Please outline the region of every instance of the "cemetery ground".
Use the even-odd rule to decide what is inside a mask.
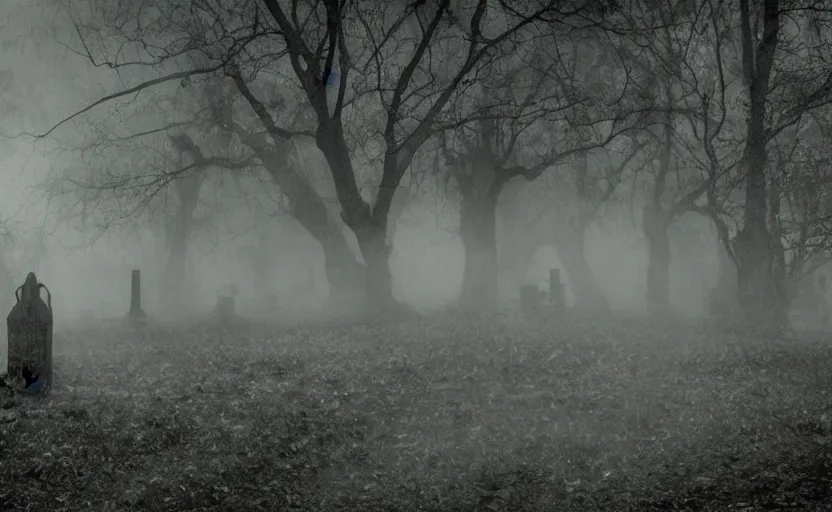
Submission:
[[[398,325],[273,326],[258,324],[147,329],[143,334],[122,327],[101,325],[55,330],[56,390],[47,398],[9,398],[0,412],[0,510],[228,510],[485,511],[832,510],[832,423],[829,396],[832,379],[832,348],[824,338],[766,341],[710,333],[693,327],[621,319],[591,322],[565,315],[528,320],[515,313],[479,318],[448,314]]]

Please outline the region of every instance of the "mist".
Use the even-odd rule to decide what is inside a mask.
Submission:
[[[0,510],[260,510],[463,511],[817,509],[830,501],[832,413],[828,405],[830,308],[827,278],[832,275],[832,173],[827,156],[832,125],[832,10],[822,2],[667,0],[392,1],[222,0],[4,0],[0,5],[0,308],[8,314],[0,351]]]
[[[55,309],[61,317],[76,318],[91,309],[96,317],[111,317],[128,309],[130,269],[142,269],[144,307],[156,314],[164,312],[163,289],[166,258],[162,231],[147,212],[165,207],[160,203],[124,206],[125,194],[163,195],[148,185],[134,185],[121,191],[113,188],[86,202],[84,208],[100,209],[92,215],[77,208],[82,197],[93,195],[79,186],[69,191],[66,179],[84,179],[93,187],[104,188],[103,181],[94,182],[114,166],[131,169],[138,165],[158,165],[171,155],[153,159],[147,150],[136,159],[144,142],[129,143],[130,161],[119,162],[117,154],[128,146],[110,150],[93,136],[104,126],[134,134],[160,126],[151,113],[155,100],[148,92],[142,92],[132,101],[119,99],[92,109],[83,126],[72,120],[45,139],[18,137],[4,141],[3,215],[18,233],[44,233],[42,248],[20,237],[4,262],[17,281],[33,270],[45,283],[53,283]],[[187,303],[187,315],[206,313],[215,306],[218,289],[236,282],[242,303],[254,303],[273,294],[287,310],[323,311],[329,290],[321,247],[287,211],[279,188],[262,177],[245,170],[253,185],[233,192],[215,181],[202,187],[193,215],[204,213],[211,228],[198,227],[187,237],[187,293],[175,301]],[[4,119],[5,134],[40,133],[110,91],[117,91],[126,80],[142,81],[142,70],[126,69],[115,73],[57,42],[73,36],[71,19],[60,15],[47,21],[37,16],[42,2],[21,2],[19,8],[32,28],[16,27],[24,36],[16,59],[25,65],[13,66],[12,91],[27,91],[30,103],[16,99],[12,102],[19,117]],[[435,198],[413,186],[396,193],[407,207],[389,224],[393,250],[389,263],[396,297],[423,312],[453,305],[460,297],[465,251],[460,241],[458,194],[434,183]],[[612,308],[645,311],[646,247],[638,204],[621,199],[589,224],[585,246],[586,258]],[[717,279],[716,233],[708,221],[689,215],[672,225],[671,308],[692,317],[700,313],[707,290]],[[301,144],[293,149],[292,158],[316,184],[356,261],[364,261],[354,234],[339,218],[336,195],[324,158],[314,144]],[[500,277],[500,303],[515,303],[520,285],[545,281],[551,268],[563,268],[552,240],[537,240],[533,261],[523,273]],[[428,162],[435,149],[430,145],[422,150],[426,161],[415,161],[404,181],[421,175],[422,189],[431,189]],[[370,158],[358,174],[360,187],[372,197],[374,185],[368,180],[379,166]],[[562,190],[551,201],[580,207],[581,197]],[[252,258],[270,259],[264,275],[252,276]],[[562,270],[570,306],[576,303],[568,273]],[[78,216],[99,217],[80,228]],[[497,216],[498,246],[514,243],[500,240],[500,220]],[[561,166],[560,174],[574,171],[567,166]],[[500,207],[511,213],[512,204]]]
[[[188,277],[190,286],[188,297],[189,314],[208,314],[215,305],[220,289],[232,283],[240,287],[240,302],[248,304],[273,294],[289,315],[322,313],[329,292],[321,247],[287,214],[251,217],[244,207],[223,213],[228,217],[247,217],[233,225],[216,224],[217,233],[194,235],[189,241]],[[113,230],[90,242],[89,235],[55,227],[51,216],[33,217],[17,224],[19,230],[50,233],[41,247],[31,248],[32,242],[25,239],[5,257],[20,282],[27,271],[34,271],[54,292],[53,302],[58,318],[79,319],[90,309],[96,318],[111,318],[125,314],[129,308],[131,269],[143,270],[143,306],[152,316],[164,315],[160,296],[166,256],[158,235],[149,229],[131,228],[129,234]],[[396,227],[391,265],[396,296],[421,311],[433,311],[452,306],[458,298],[464,261],[463,247],[452,227],[458,223],[458,213],[437,213],[431,205],[410,200]],[[643,233],[626,218],[626,212],[616,212],[591,227],[586,238],[587,259],[613,309],[646,312],[645,287],[647,257]],[[684,219],[673,233],[671,300],[674,309],[693,317],[700,315],[707,292],[717,279],[718,238],[706,221],[694,217]],[[550,268],[564,268],[552,243],[539,246],[522,279],[502,279],[501,299],[506,305],[516,301],[520,285],[547,282]],[[32,185],[22,184],[3,189],[10,192],[4,204],[14,204]],[[42,198],[26,200],[27,210],[48,212],[48,201]],[[252,258],[274,259],[266,273],[257,274],[252,267]],[[566,285],[567,305],[573,306],[576,302],[568,276],[561,270]],[[353,255],[361,259],[353,239]],[[8,179],[9,184],[26,181]],[[699,230],[697,240],[689,239]]]

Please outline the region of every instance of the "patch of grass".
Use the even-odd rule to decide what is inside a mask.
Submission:
[[[763,341],[714,335],[689,327],[634,320],[586,321],[564,315],[533,319],[507,314],[487,318],[454,314],[403,324],[280,328],[259,323],[136,332],[114,325],[64,332],[56,346],[56,390],[46,399],[23,399],[0,413],[0,510],[512,510],[765,510],[791,508],[819,510],[832,500],[829,399],[831,351],[819,340]]]

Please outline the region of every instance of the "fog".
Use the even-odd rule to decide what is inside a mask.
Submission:
[[[830,310],[826,275],[832,275],[832,122],[832,9],[818,1],[713,2],[709,0],[386,0],[0,0],[0,310],[9,312],[0,347],[0,510],[513,510],[711,510],[814,507],[830,501],[832,418],[828,399]]]
[[[128,140],[129,135],[186,119],[201,104],[201,89],[171,82],[106,101],[61,124],[106,95],[126,90],[155,76],[153,69],[126,68],[113,71],[87,57],[66,12],[43,17],[48,2],[18,0],[4,3],[4,10],[16,12],[14,23],[3,25],[8,66],[5,75],[0,216],[9,236],[3,240],[4,293],[8,301],[29,270],[50,287],[57,318],[118,317],[129,309],[130,270],[142,270],[144,308],[152,317],[208,315],[223,288],[235,283],[239,313],[260,316],[325,314],[329,284],[323,247],[292,213],[291,202],[257,162],[243,169],[224,169],[222,165],[208,165],[199,179],[199,193],[191,212],[195,224],[187,236],[184,288],[174,315],[164,286],[171,248],[165,230],[175,216],[177,178],[160,187],[132,185],[116,190],[111,181],[153,169],[175,171],[174,150],[164,134]],[[404,206],[388,216],[393,251],[389,260],[394,296],[423,312],[456,305],[463,282],[465,253],[460,235],[459,193],[440,187],[441,177],[431,176],[431,161],[439,146],[429,141],[422,146],[407,171],[395,199]],[[613,309],[645,312],[648,252],[641,211],[649,195],[649,185],[638,176],[660,164],[658,157],[666,148],[657,144],[650,155],[629,162],[619,185],[585,229],[584,251],[594,278]],[[540,196],[540,182],[577,171],[564,162],[519,188],[536,191],[529,200],[500,200],[496,223],[499,260],[499,304],[516,305],[520,285],[545,283],[550,269],[559,268],[565,284],[567,305],[576,305],[575,287],[552,238],[530,233],[524,241],[522,224],[505,221],[522,202],[565,205],[557,214],[536,208],[555,224],[586,207],[578,195],[556,182],[556,194]],[[705,215],[688,213],[670,223],[670,310],[692,317],[700,316],[706,296],[719,277],[718,238],[710,220]],[[359,241],[345,223],[326,157],[309,141],[294,143],[290,160],[313,185],[357,261],[363,261]],[[360,143],[372,131],[358,108],[351,111],[349,140],[357,144],[354,154],[355,175],[363,198],[377,197],[384,150],[379,142]],[[523,270],[504,271],[502,257],[517,241],[537,247]],[[239,147],[215,152],[223,139],[214,132],[205,132],[201,146],[208,156],[239,160]],[[247,105],[236,104],[240,118],[255,119]],[[601,150],[608,159],[611,151],[623,144],[614,139]],[[280,306],[270,314],[261,306],[268,297]],[[300,100],[297,108],[288,117],[308,116]],[[108,55],[106,45],[93,50],[102,60]],[[283,103],[301,98],[293,90]],[[589,163],[592,172],[600,166],[598,157]]]
[[[48,174],[54,163],[24,143],[9,143],[15,155],[6,161],[2,189],[3,218],[10,221],[16,233],[3,257],[13,283],[6,283],[6,298],[13,296],[12,284],[19,286],[31,270],[51,289],[57,318],[79,318],[86,309],[99,318],[117,317],[129,310],[131,269],[143,270],[143,305],[149,314],[161,314],[159,297],[166,256],[158,235],[149,229],[136,228],[122,234],[115,228],[89,243],[96,233],[68,229],[50,210],[49,201],[38,186],[38,178]],[[251,218],[243,205],[236,211],[226,212],[226,218],[245,218],[231,226],[219,220],[215,232],[192,237],[188,264],[191,312],[209,312],[215,305],[218,291],[227,284],[238,283],[241,303],[249,303],[266,294],[276,294],[281,305],[296,314],[299,305],[314,310],[323,307],[328,290],[321,247],[288,214]],[[459,213],[438,211],[433,205],[410,200],[395,229],[391,266],[396,296],[423,311],[453,305],[458,297],[464,261],[462,244],[454,231]],[[585,242],[588,260],[612,306],[617,309],[643,310],[647,259],[644,234],[630,220],[624,207],[595,223],[589,230]],[[674,228],[671,289],[673,306],[692,316],[700,313],[706,292],[716,280],[718,240],[706,220],[689,215]],[[506,302],[516,301],[520,284],[545,282],[550,268],[562,268],[555,248],[550,244],[538,248],[522,282],[501,279],[501,298]],[[275,264],[267,274],[254,276],[251,259],[253,249]],[[563,273],[569,305],[575,304],[568,274]],[[39,232],[48,234],[42,246],[37,239]],[[361,259],[353,237],[352,248],[356,257]],[[267,239],[264,247],[257,249],[260,237]]]
[[[142,270],[143,306],[150,316],[166,316],[161,296],[166,254],[160,230],[126,219],[118,219],[125,225],[82,230],[61,218],[67,197],[51,197],[46,185],[74,157],[69,153],[44,151],[42,143],[6,140],[0,201],[3,218],[15,234],[4,243],[3,264],[8,271],[4,294],[8,300],[30,270],[51,289],[57,319],[79,318],[91,311],[95,318],[121,317],[129,308],[131,269]],[[232,200],[212,222],[211,228],[193,234],[188,241],[186,314],[208,314],[215,305],[220,288],[234,282],[239,286],[239,312],[264,314],[255,304],[266,296],[276,294],[280,308],[273,314],[322,313],[328,292],[322,248],[302,227],[270,198],[274,211],[258,214],[232,194]],[[456,304],[462,282],[464,251],[456,229],[460,217],[454,206],[438,206],[436,201],[410,198],[395,227],[390,265],[395,296],[424,312]],[[640,216],[625,204],[617,204],[588,228],[585,247],[587,259],[613,309],[644,312],[647,252]],[[676,311],[693,317],[701,313],[704,298],[717,277],[717,238],[707,219],[689,214],[672,227],[671,302]],[[546,282],[550,268],[563,268],[554,245],[542,242],[522,278],[500,276],[500,300],[505,304],[516,303],[519,285]],[[55,98],[57,118],[85,103],[77,95],[66,94],[62,102]],[[326,178],[323,159],[311,148],[305,158],[318,164],[317,174]],[[271,268],[256,275],[251,258],[269,259]],[[562,271],[569,306],[576,302],[567,272]],[[362,260],[355,238],[342,226],[356,259]],[[85,86],[76,81],[56,89],[61,90]],[[36,82],[46,81],[49,73],[45,68],[41,77],[30,78]],[[332,185],[324,182],[321,189],[332,197]],[[85,66],[82,58],[70,59],[72,66]],[[216,199],[211,191],[203,192],[206,201]],[[89,68],[89,77],[107,74]],[[498,219],[498,245],[502,227]]]
[[[3,263],[8,271],[5,287],[6,305],[30,270],[51,289],[57,319],[79,319],[90,311],[95,318],[114,318],[126,314],[130,301],[130,274],[133,268],[142,270],[143,306],[150,316],[165,317],[164,305],[160,298],[166,255],[160,234],[142,225],[113,226],[102,234],[97,229],[81,230],[70,226],[59,216],[63,210],[42,186],[66,160],[65,154],[56,159],[23,141],[8,141],[4,145],[12,156],[4,159],[4,173],[0,196],[3,217],[15,234],[6,244]],[[187,314],[208,314],[214,307],[221,288],[235,282],[240,288],[240,314],[264,315],[257,302],[268,295],[276,294],[280,308],[273,314],[278,320],[282,314],[322,314],[328,292],[322,248],[290,215],[276,211],[261,215],[252,214],[247,204],[225,209],[210,230],[189,238]],[[395,295],[423,312],[453,306],[458,299],[464,263],[463,247],[455,229],[460,217],[454,207],[438,207],[435,201],[410,198],[395,227],[391,263]],[[638,213],[635,217],[623,203],[590,226],[586,236],[586,255],[602,289],[614,309],[644,312],[647,251]],[[707,291],[717,281],[717,236],[706,219],[689,214],[672,228],[671,299],[675,310],[689,316],[700,315]],[[550,268],[563,268],[554,245],[541,243],[521,280],[503,276],[500,283],[501,302],[509,305],[516,302],[520,284],[547,282]],[[270,259],[273,266],[264,274],[255,274],[251,257]],[[568,306],[576,302],[568,274],[562,271]],[[349,239],[356,259],[362,259],[353,235]],[[77,107],[77,102],[67,99],[66,112]],[[323,163],[310,149],[309,161]],[[498,222],[498,242],[503,227]]]
[[[160,298],[166,255],[159,233],[145,227],[112,228],[98,237],[98,232],[70,229],[57,218],[37,179],[49,173],[53,162],[24,143],[10,143],[16,157],[6,160],[2,191],[3,217],[14,226],[15,235],[3,256],[11,283],[5,283],[7,300],[29,271],[34,271],[52,292],[57,319],[80,318],[88,310],[97,318],[115,318],[129,310],[131,269],[142,269],[143,307],[152,316],[164,316],[164,307]],[[274,315],[319,312],[325,305],[328,288],[321,246],[288,214],[255,216],[244,205],[226,212],[209,233],[201,233],[189,239],[187,313],[206,314],[212,310],[222,287],[235,282],[240,287],[239,312],[262,315],[255,303],[268,295],[276,294],[280,308]],[[438,211],[433,202],[410,199],[396,226],[391,263],[395,296],[424,312],[454,305],[459,295],[464,263],[463,246],[454,229],[459,213]],[[586,235],[586,257],[613,309],[644,312],[647,251],[643,233],[623,206],[592,225]],[[704,298],[716,279],[718,241],[708,222],[691,214],[672,230],[671,298],[674,309],[692,317],[701,313]],[[501,300],[507,305],[516,302],[520,284],[547,282],[550,268],[563,268],[554,245],[541,243],[521,280],[503,276],[500,283]],[[252,257],[269,259],[273,266],[264,273],[255,274]],[[562,271],[568,306],[576,302],[568,274]],[[354,236],[350,240],[355,258],[361,259]],[[44,241],[36,240],[40,233],[46,233]]]

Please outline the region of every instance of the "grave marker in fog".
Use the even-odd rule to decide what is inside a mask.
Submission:
[[[540,312],[544,305],[549,305],[558,308],[565,305],[565,287],[560,278],[560,271],[557,267],[549,270],[548,283],[544,282],[541,285],[527,284],[520,286],[520,298],[521,308],[527,312]]]
[[[146,319],[145,313],[142,309],[141,302],[141,273],[139,269],[133,269],[131,275],[131,296],[130,307],[127,317],[134,322],[139,322]]]
[[[239,286],[235,283],[224,286],[222,290],[218,294],[218,299],[216,313],[220,320],[221,321],[227,321],[236,317],[236,305],[235,300],[239,293]]]
[[[548,298],[550,303],[555,306],[563,306],[565,303],[565,292],[563,284],[560,279],[560,272],[558,268],[551,268],[549,274],[549,291]]]
[[[46,392],[52,383],[52,361],[53,315],[51,304],[51,294],[46,286],[38,282],[34,273],[30,272],[27,276],[24,284],[15,291],[16,303],[7,317],[8,349],[8,376],[14,383],[31,392]],[[40,296],[40,288],[46,289],[47,297],[46,303]]]

